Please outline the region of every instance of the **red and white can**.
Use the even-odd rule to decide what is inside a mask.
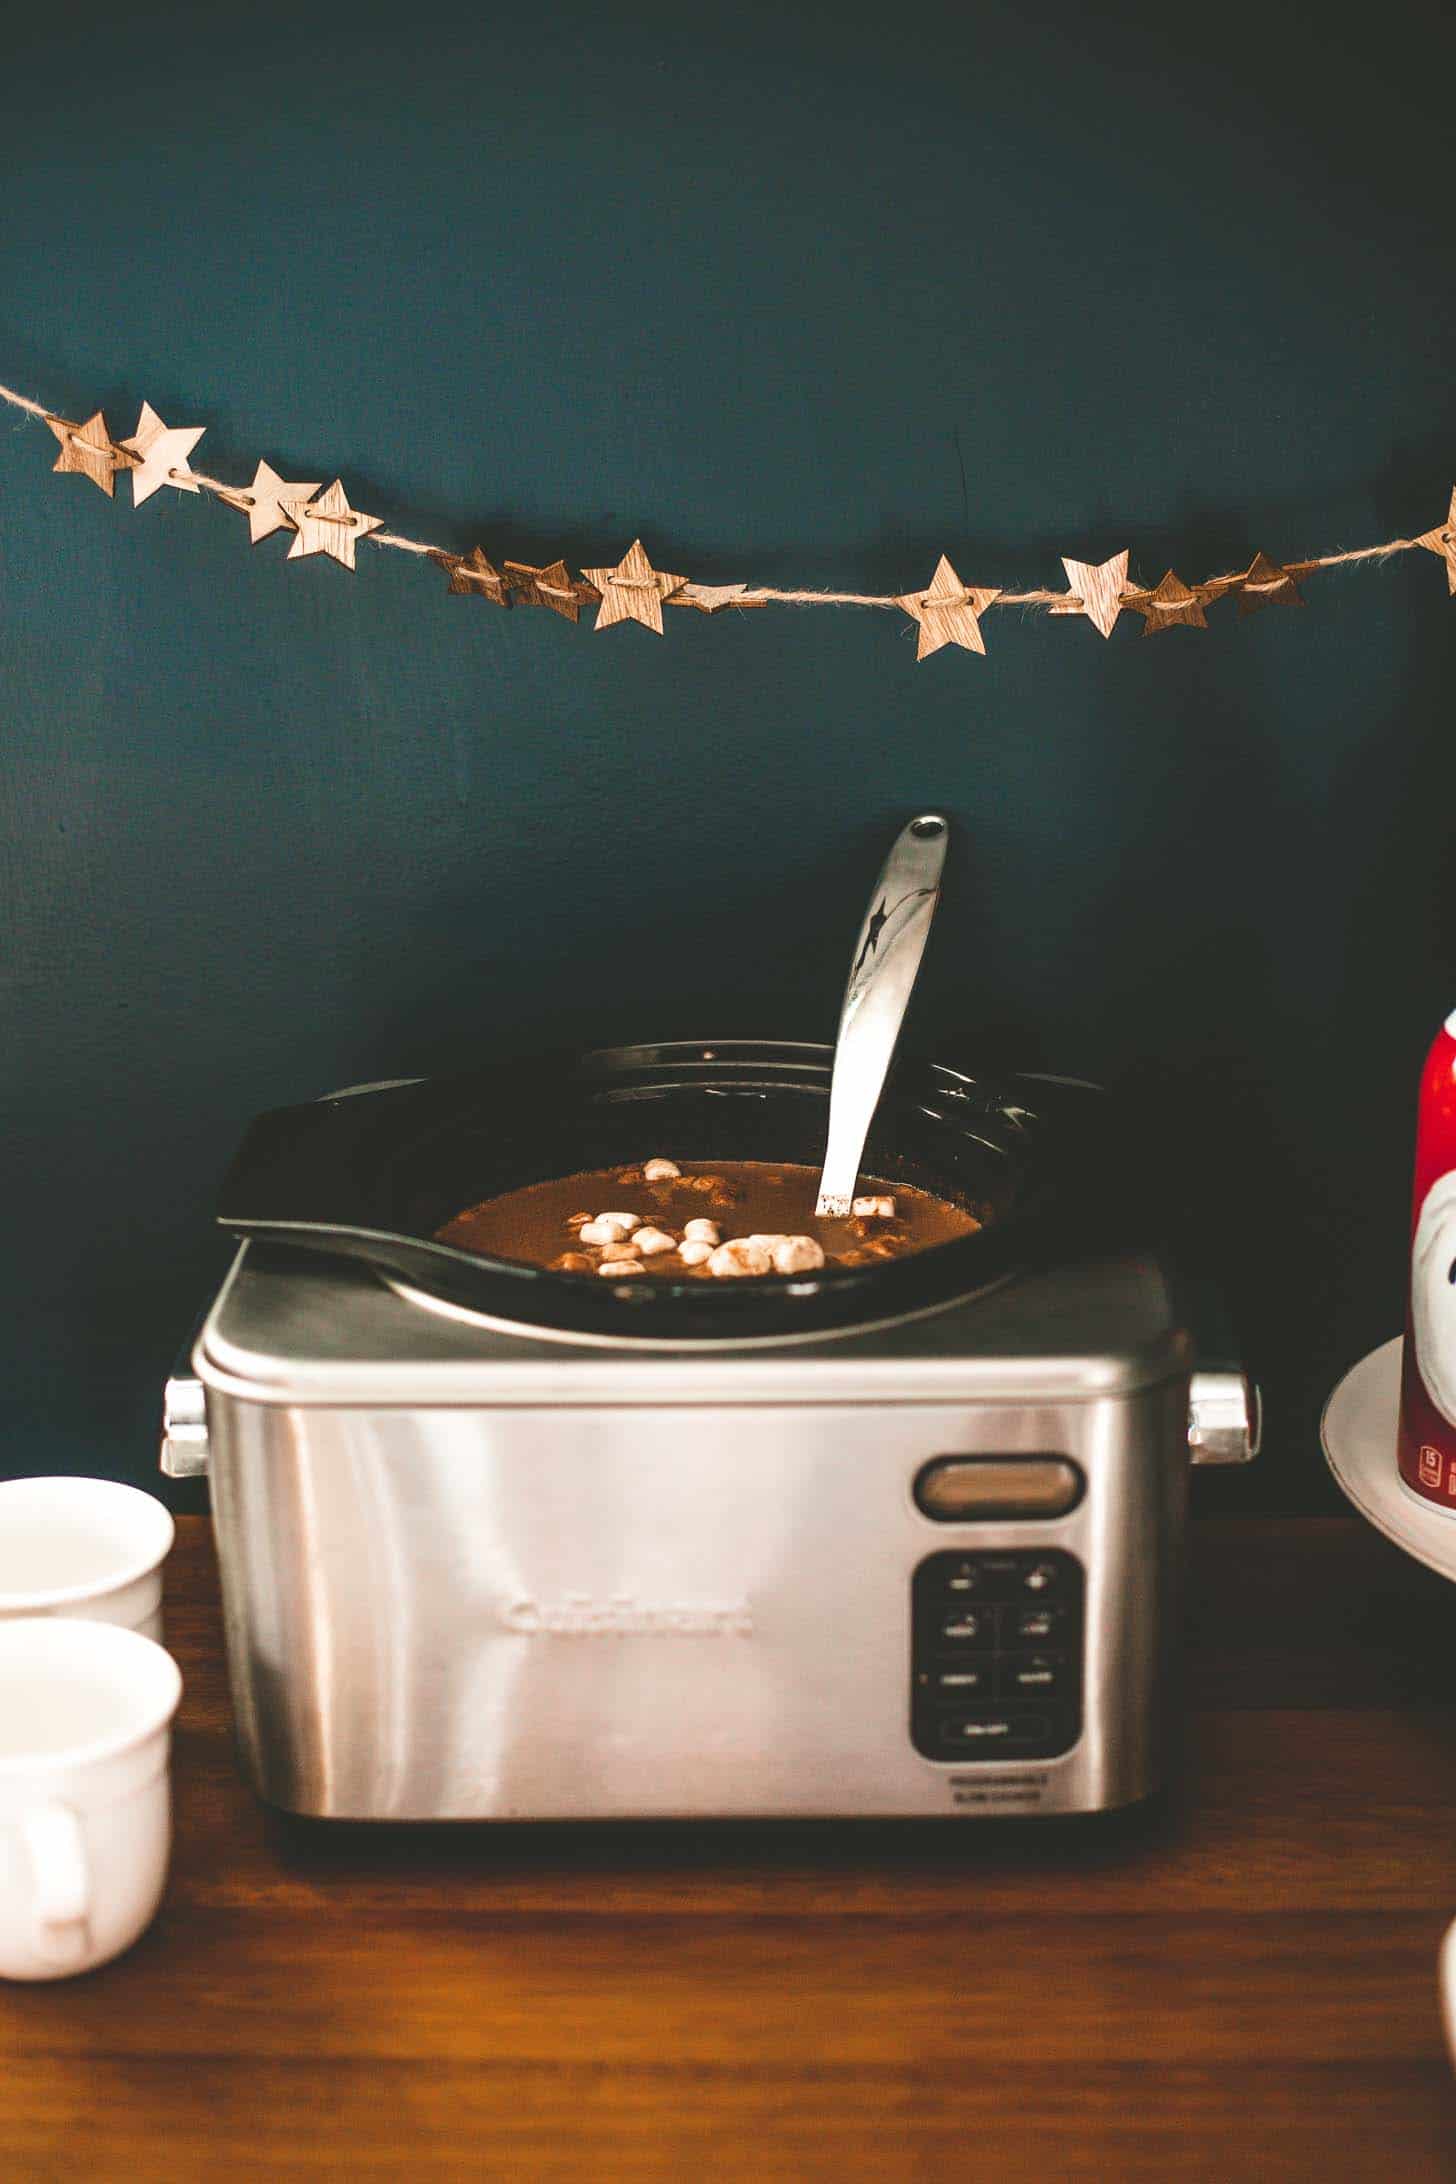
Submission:
[[[1456,1515],[1456,1014],[1451,1013],[1432,1044],[1422,1074],[1419,1093],[1411,1238],[1410,1280],[1403,1362],[1398,1441],[1399,1471],[1405,1485],[1424,1500]]]

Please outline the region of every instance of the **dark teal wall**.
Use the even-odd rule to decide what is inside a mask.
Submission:
[[[1161,638],[993,614],[986,660],[946,653],[919,668],[898,617],[822,611],[670,618],[665,640],[450,599],[438,571],[365,549],[357,576],[262,545],[220,506],[168,492],[136,511],[50,469],[49,435],[21,418],[0,430],[0,725],[5,1292],[0,1328],[1,1467],[150,1474],[159,1382],[220,1258],[207,1224],[215,1178],[251,1111],[365,1076],[431,1070],[578,1031],[828,1031],[868,873],[902,815],[932,800],[958,819],[953,882],[928,964],[921,1030],[955,1049],[1156,1087],[1170,1197],[1202,1216],[1276,1400],[1266,1498],[1317,1495],[1316,1407],[1333,1373],[1398,1323],[1413,1081],[1426,1036],[1456,997],[1451,832],[1456,615],[1433,557],[1319,582],[1308,607]],[[923,584],[944,549],[969,581],[1057,582],[1060,552],[1099,558],[1128,543],[1146,579],[1377,539],[1439,520],[1456,467],[1448,98],[1454,38],[1438,11],[1382,10],[1356,43],[1312,42],[1300,11],[840,7],[807,21],[751,1],[724,12],[561,3],[535,13],[443,6],[130,15],[7,34],[0,211],[0,379],[129,432],[140,400],[210,429],[195,461],[246,478],[258,454],[448,543],[528,558],[613,559],[640,530],[661,565],[700,577],[887,590]]]

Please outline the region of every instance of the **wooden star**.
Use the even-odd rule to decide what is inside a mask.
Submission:
[[[179,490],[195,493],[200,489],[191,481],[186,459],[203,435],[206,427],[168,428],[149,403],[143,402],[136,432],[121,444],[141,458],[132,473],[133,506],[139,506],[161,488],[169,485]]]
[[[640,540],[635,540],[617,567],[584,570],[587,580],[596,586],[603,598],[594,627],[598,632],[630,618],[663,635],[662,603],[685,585],[688,579],[654,570]]]
[[[513,603],[548,608],[575,624],[584,605],[596,604],[601,595],[595,586],[574,580],[563,560],[541,567],[508,560],[504,563],[504,575]]]
[[[296,500],[285,504],[285,513],[299,531],[290,548],[287,558],[301,558],[323,551],[352,571],[355,567],[355,552],[358,539],[382,527],[382,519],[352,510],[341,482],[336,478],[315,500]]]
[[[1456,597],[1456,488],[1453,488],[1448,516],[1445,525],[1421,535],[1417,543],[1444,558],[1448,577],[1448,594]]]
[[[506,578],[496,568],[478,545],[469,556],[464,557],[438,551],[434,557],[449,575],[449,590],[451,594],[476,596],[501,606],[509,606],[510,600]]]
[[[1248,569],[1232,588],[1238,590],[1240,615],[1247,615],[1273,603],[1304,604],[1294,575],[1290,569],[1275,563],[1260,550],[1255,556]]]
[[[137,459],[130,452],[113,444],[102,413],[98,412],[81,425],[59,417],[47,416],[46,422],[60,444],[61,452],[53,467],[55,473],[76,473],[86,475],[110,497],[114,497],[114,478],[117,470],[135,468]]]
[[[1174,626],[1207,628],[1202,595],[1186,586],[1170,569],[1152,590],[1139,594],[1132,602],[1137,611],[1146,615],[1145,635],[1153,634]]]
[[[759,597],[747,596],[748,586],[744,583],[710,586],[688,583],[672,596],[670,603],[679,607],[692,607],[703,613],[712,614],[727,607],[744,608],[761,608],[768,605],[768,601]]]
[[[306,501],[319,490],[319,481],[284,481],[266,461],[259,460],[251,484],[245,489],[246,499],[240,496],[236,504],[244,506],[249,520],[250,542],[256,544],[280,529],[297,528],[286,504]]]
[[[1101,564],[1091,565],[1062,556],[1069,589],[1069,603],[1053,605],[1050,610],[1053,614],[1082,613],[1105,639],[1109,638],[1122,610],[1122,595],[1127,588],[1129,553],[1122,551]]]
[[[985,655],[985,645],[979,623],[979,616],[998,595],[997,589],[966,588],[946,556],[942,554],[929,586],[923,592],[897,597],[897,602],[918,623],[917,664],[949,643]]]

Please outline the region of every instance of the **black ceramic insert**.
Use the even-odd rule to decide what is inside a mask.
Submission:
[[[946,1065],[902,1059],[890,1077],[866,1151],[864,1171],[956,1197],[986,1221],[980,1232],[896,1261],[751,1282],[608,1282],[477,1255],[433,1241],[433,1231],[457,1212],[494,1194],[578,1168],[635,1163],[656,1153],[687,1160],[763,1159],[817,1163],[823,1153],[832,1049],[819,1045],[734,1040],[637,1046],[550,1057],[270,1111],[253,1122],[224,1181],[217,1218],[231,1232],[364,1260],[448,1302],[529,1325],[666,1340],[733,1340],[862,1324],[966,1295],[1031,1264],[1124,1240],[1129,1228],[1128,1166],[1117,1151],[1109,1102],[1094,1087],[1027,1075],[984,1080]]]

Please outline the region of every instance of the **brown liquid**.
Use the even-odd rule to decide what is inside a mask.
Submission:
[[[722,1241],[758,1234],[814,1238],[830,1264],[859,1265],[895,1258],[975,1232],[982,1224],[966,1209],[914,1186],[861,1179],[859,1195],[885,1194],[894,1199],[895,1218],[863,1217],[821,1221],[814,1213],[820,1173],[808,1165],[755,1162],[683,1162],[682,1176],[646,1183],[641,1165],[588,1170],[507,1192],[461,1212],[436,1232],[439,1240],[459,1248],[583,1275],[595,1275],[603,1262],[640,1259],[644,1276],[675,1279],[715,1279],[705,1262],[689,1268],[675,1249],[649,1254],[636,1252],[629,1242],[603,1247],[579,1242],[580,1216],[626,1211],[681,1242],[687,1222],[698,1218],[716,1222]]]

